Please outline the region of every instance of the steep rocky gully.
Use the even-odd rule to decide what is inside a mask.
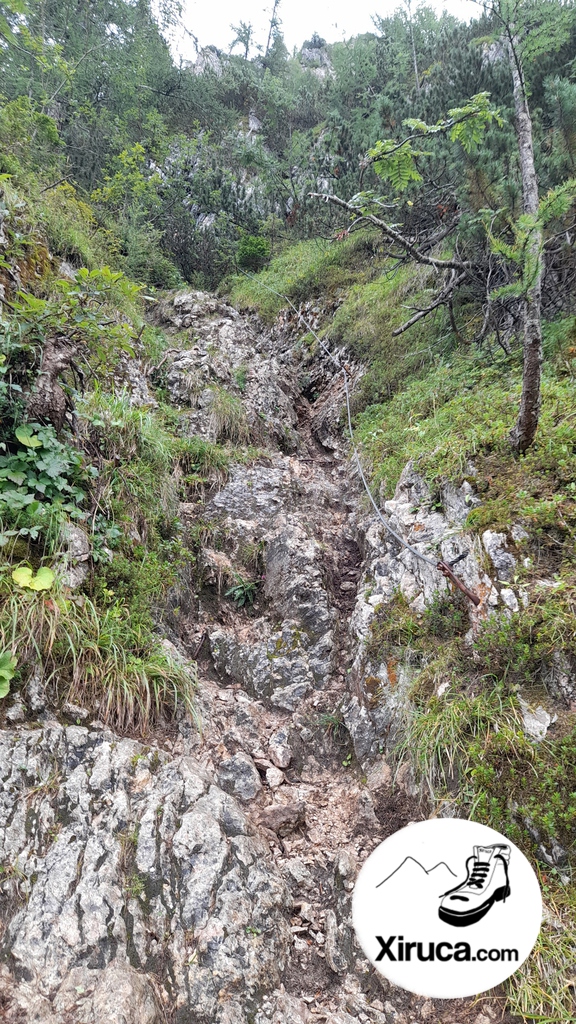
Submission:
[[[406,771],[394,779],[385,754],[400,735],[413,668],[410,661],[371,663],[365,643],[375,611],[399,591],[421,611],[447,584],[440,575],[390,538],[365,504],[339,426],[343,403],[342,380],[322,353],[311,354],[294,318],[281,317],[272,331],[208,295],[181,292],[156,310],[173,346],[163,371],[171,401],[185,411],[191,432],[210,438],[225,426],[218,389],[235,394],[236,431],[249,431],[261,457],[234,466],[225,480],[180,509],[182,522],[202,540],[194,578],[183,582],[161,615],[166,644],[184,661],[198,659],[198,725],[182,719],[142,742],[114,735],[82,709],[72,709],[72,725],[50,708],[40,689],[30,697],[27,720],[14,708],[10,728],[0,731],[0,859],[4,865],[0,1004],[6,1024],[28,1021],[46,1024],[159,1024],[163,1022],[235,1024],[414,1024],[421,1021],[485,1024],[503,1019],[501,999],[441,1003],[410,996],[376,976],[355,942],[350,919],[351,893],[359,867],[382,839],[411,821],[449,810],[424,803]],[[514,564],[513,541],[499,535],[465,536],[461,527],[475,498],[470,487],[444,490],[441,507],[409,465],[385,511],[410,543],[450,560],[468,550],[458,569],[464,581],[483,598],[477,611],[470,605],[471,624],[490,607],[513,607],[521,597],[507,584],[495,584],[480,566],[491,560],[501,581]],[[224,592],[247,565],[264,577],[253,607],[239,608]],[[132,368],[133,401],[145,404],[151,400],[142,369]]]

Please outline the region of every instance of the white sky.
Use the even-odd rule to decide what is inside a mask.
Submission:
[[[282,0],[279,10],[285,42],[289,50],[298,47],[316,31],[330,43],[375,29],[370,17],[375,13],[385,16],[401,5],[397,0],[288,0]],[[242,21],[254,24],[256,42],[265,47],[272,0],[188,0],[184,0],[183,26],[197,37],[201,46],[212,44],[227,51],[234,36],[229,26]],[[478,6],[470,0],[428,0],[428,5],[439,11],[445,9],[465,21],[480,13]],[[174,39],[174,50],[187,59],[195,59],[193,40],[180,29]],[[418,6],[417,0],[413,0],[413,10]]]

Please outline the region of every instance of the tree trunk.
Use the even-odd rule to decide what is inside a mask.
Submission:
[[[277,9],[281,0],[274,0],[269,26],[269,32],[264,56],[267,57],[269,52],[273,34],[274,29],[277,27],[278,23],[276,15]]]
[[[420,92],[419,72],[418,68],[416,50],[413,29],[411,9],[411,0],[406,0],[408,14],[409,30],[411,45],[415,78],[417,95],[419,96]]]
[[[516,424],[510,434],[511,446],[519,453],[523,453],[533,442],[538,425],[541,399],[540,391],[542,358],[541,300],[543,269],[542,242],[542,229],[535,225],[531,232],[526,249],[525,270],[528,279],[522,310],[523,342],[523,370],[521,402]],[[512,76],[521,173],[524,212],[537,218],[539,206],[538,184],[534,162],[532,125],[520,61],[513,40],[508,40],[508,52]]]

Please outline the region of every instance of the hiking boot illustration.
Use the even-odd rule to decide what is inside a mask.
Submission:
[[[442,921],[457,927],[462,927],[474,924],[486,915],[495,902],[504,901],[510,894],[508,867],[510,859],[510,846],[503,844],[494,844],[490,846],[474,846],[473,853],[466,861],[467,878],[464,882],[444,894],[439,909],[439,916]]]

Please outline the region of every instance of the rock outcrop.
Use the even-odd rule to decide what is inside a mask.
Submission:
[[[286,916],[291,904],[288,890],[268,851],[236,802],[188,757],[175,758],[101,730],[53,724],[29,732],[0,732],[0,854],[3,866],[2,898],[5,929],[2,938],[3,969],[0,978],[5,1021],[37,1020],[47,1024],[91,1024],[106,1019],[122,1022],[161,1024],[168,1006],[174,1021],[246,1022],[265,994],[278,987],[291,942]]]
[[[512,576],[520,535],[483,534],[483,544],[464,525],[478,499],[470,483],[444,487],[439,501],[410,464],[383,510],[398,535],[433,561],[424,563],[395,540],[368,508],[348,459],[341,424],[344,401],[343,377],[326,351],[309,348],[298,315],[285,312],[272,330],[213,296],[187,289],[158,304],[155,315],[170,336],[169,349],[155,369],[141,367],[130,376],[134,403],[148,403],[148,377],[165,388],[180,415],[182,433],[258,446],[181,507],[182,522],[197,525],[194,566],[173,593],[173,605],[159,619],[171,635],[162,641],[175,659],[198,658],[197,710],[202,730],[182,716],[160,725],[148,745],[110,734],[86,709],[70,705],[59,711],[81,725],[57,722],[40,679],[24,701],[12,700],[0,738],[0,880],[1,908],[0,1008],[6,1024],[101,1024],[209,1024],[422,1024],[437,1012],[431,1001],[412,997],[375,976],[354,940],[350,898],[359,866],[385,837],[426,812],[408,778],[395,787],[383,753],[401,736],[409,704],[409,690],[418,665],[368,645],[375,616],[400,594],[418,616],[449,587],[433,563],[460,557],[457,574],[481,599],[480,609],[469,608],[471,631],[490,609],[509,616],[524,598]],[[81,536],[69,538],[66,566],[69,587],[80,581],[90,554]],[[568,704],[573,699],[572,662],[558,657],[550,665],[550,683]],[[525,716],[536,742],[548,721],[545,708]],[[310,302],[305,313],[317,327],[321,308]],[[363,370],[352,364],[352,386]]]

